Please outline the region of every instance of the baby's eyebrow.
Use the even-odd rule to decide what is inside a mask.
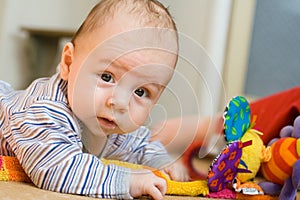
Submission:
[[[112,62],[111,60],[111,64],[113,67],[127,69],[125,70],[129,70],[134,67],[132,66],[131,66],[125,63],[126,62],[121,62],[117,60],[113,60]]]
[[[157,92],[165,88],[166,86],[156,83],[149,83],[144,85],[146,86],[146,87],[153,91]]]
[[[112,60],[108,59],[104,59],[98,62],[101,62],[99,63],[106,65],[104,66],[109,67],[110,65],[114,65],[114,62]]]
[[[122,68],[126,69],[127,68],[123,65],[125,64],[122,64],[115,60],[105,59],[100,62],[106,65],[106,67],[111,67],[119,69]]]
[[[109,59],[101,59],[101,61],[100,59],[94,67],[95,67],[95,70],[103,72],[102,71],[110,70],[108,69],[112,68],[117,68],[117,69],[119,68],[120,70],[121,65],[120,65],[113,61]]]

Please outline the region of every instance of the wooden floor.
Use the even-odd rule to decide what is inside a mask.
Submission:
[[[86,197],[82,196],[65,194],[47,191],[38,188],[33,185],[25,183],[17,182],[10,182],[0,181],[0,199],[7,200],[49,200],[53,200],[57,199],[62,200],[81,200],[96,199],[94,198]],[[175,200],[202,199],[199,197],[193,197],[169,196],[165,196],[165,198],[163,199],[170,200]],[[145,197],[140,199],[150,199]]]

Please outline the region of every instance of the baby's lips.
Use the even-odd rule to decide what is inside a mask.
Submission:
[[[114,121],[115,120],[111,120],[103,117],[99,117],[98,120],[100,124],[101,127],[107,129],[114,129],[118,126],[117,125]]]

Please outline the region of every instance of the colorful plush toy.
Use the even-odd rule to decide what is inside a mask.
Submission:
[[[280,134],[280,138],[276,138],[270,141],[269,145],[271,149],[271,156],[268,162],[262,163],[261,170],[264,177],[268,182],[264,182],[260,183],[260,185],[266,193],[275,195],[279,193],[279,199],[295,199],[297,191],[297,189],[300,189],[300,115],[294,121],[294,126],[286,126],[281,130]]]
[[[248,102],[245,98],[241,96],[237,96],[232,99],[229,103],[225,110],[224,115],[224,130],[225,140],[230,143],[234,141],[239,141],[245,148],[241,148],[241,157],[240,161],[237,166],[238,172],[235,179],[233,181],[233,187],[236,191],[241,193],[254,195],[257,194],[263,194],[262,188],[256,184],[248,181],[254,178],[260,166],[261,160],[261,152],[265,150],[263,147],[262,141],[259,138],[258,134],[263,134],[258,131],[253,129],[252,129],[254,122],[251,123],[251,116],[250,107]],[[259,151],[256,155],[252,156],[253,152],[256,152]]]
[[[251,191],[258,191],[263,190],[265,194],[274,195],[279,195],[279,199],[295,199],[297,191],[300,187],[300,115],[295,120],[293,126],[290,125],[283,128],[279,134],[281,138],[272,139],[266,148],[261,138],[262,133],[252,128],[255,122],[255,117],[252,123],[247,122],[250,118],[250,110],[248,110],[247,102],[244,102],[245,99],[241,97],[235,97],[230,103],[224,114],[225,134],[226,141],[234,141],[241,137],[241,143],[252,141],[252,145],[242,149],[242,155],[241,160],[245,162],[237,167],[250,170],[250,173],[238,173],[234,181],[233,186],[236,190],[238,192],[246,189],[246,192]],[[260,182],[258,188],[256,183],[251,182],[256,176],[260,169],[261,173],[266,181]],[[190,153],[197,151],[202,146],[201,142],[193,145],[188,149],[187,153]],[[192,174],[197,175],[192,165],[187,163],[188,167],[193,172]],[[226,132],[235,133],[228,137]],[[191,155],[186,154],[184,157],[190,157]],[[235,110],[231,108],[235,106]]]
[[[241,192],[245,191],[254,190],[253,194],[263,194],[262,189],[257,185],[253,184],[243,185],[240,181],[236,181],[237,174],[251,173],[246,164],[241,158],[245,148],[246,149],[252,145],[252,139],[242,141],[241,139],[246,132],[251,129],[250,116],[250,109],[249,105],[247,101],[244,97],[238,96],[231,100],[225,110],[224,115],[224,134],[227,145],[221,152],[213,162],[210,167],[209,172],[207,177],[209,190],[213,193],[218,193],[219,196],[213,195],[219,198],[223,198],[227,197],[228,189],[235,187],[237,191]],[[227,195],[222,194],[225,190]],[[253,129],[252,132],[256,132]]]
[[[241,166],[247,166],[247,169],[251,171],[251,173],[245,173],[237,174],[238,181],[242,182],[246,182],[246,187],[250,187],[250,192],[260,188],[255,183],[247,182],[254,178],[259,169],[261,169],[262,175],[269,182],[263,182],[259,184],[265,193],[273,195],[279,195],[279,199],[295,199],[297,191],[300,187],[300,120],[300,116],[295,119],[293,126],[287,126],[283,128],[279,134],[281,138],[274,139],[269,143],[268,147],[265,147],[259,135],[263,135],[259,131],[252,129],[254,122],[250,126],[250,110],[248,102],[242,97],[235,97],[230,103],[224,116],[225,132],[226,141],[235,140],[241,136],[243,141],[252,141],[252,145],[246,148],[243,148],[241,160],[242,160],[246,163]],[[233,137],[229,134],[233,132]],[[227,136],[228,133],[230,137]]]
[[[208,185],[211,192],[219,192],[226,188],[231,188],[235,179],[238,174],[252,174],[251,170],[247,166],[243,160],[242,152],[252,146],[252,137],[248,141],[246,137],[244,137],[244,140],[241,139],[246,132],[250,130],[252,133],[256,131],[251,129],[250,116],[250,109],[249,104],[245,98],[240,96],[237,96],[231,100],[225,110],[224,115],[224,134],[227,145],[212,163],[207,177],[208,181]],[[184,160],[188,167],[190,172],[194,179],[202,179],[204,174],[199,174],[193,167],[191,163],[191,159],[199,149],[202,144],[198,143],[187,150],[184,156]],[[254,177],[256,175],[257,169],[254,168],[255,174],[250,176]],[[257,163],[260,164],[260,159]]]
[[[258,136],[259,132],[251,130],[247,131],[241,141],[252,139],[252,146],[244,149],[243,150],[242,158],[252,172],[248,174],[238,174],[237,177],[242,182],[247,182],[255,177],[260,168],[263,177],[268,181],[259,182],[259,186],[261,187],[265,194],[274,195],[279,195],[279,199],[295,199],[297,191],[300,187],[300,121],[300,115],[295,119],[293,127],[290,125],[283,128],[279,134],[281,138],[276,138],[270,141],[267,147],[265,147],[260,137]]]
[[[264,162],[268,160],[270,156],[270,148],[266,148],[261,139],[260,136],[262,133],[254,129],[249,129],[243,136],[241,139],[243,142],[251,140],[252,141],[252,145],[244,149],[243,150],[241,159],[247,164],[248,168],[251,172],[252,173],[241,173],[237,174],[237,178],[243,183],[247,182],[255,178],[260,168],[262,162]]]

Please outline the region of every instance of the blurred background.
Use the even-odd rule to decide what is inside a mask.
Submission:
[[[185,115],[209,115],[223,109],[228,100],[233,96],[244,95],[251,99],[274,93],[300,84],[300,39],[299,35],[300,23],[300,0],[253,0],[249,1],[231,0],[159,0],[168,7],[177,24],[180,36],[180,57],[174,77],[162,98],[153,111],[148,123],[150,124],[163,119]],[[90,10],[98,1],[91,0],[0,0],[0,79],[8,82],[16,89],[24,89],[35,78],[53,75],[59,62],[61,49],[80,25]]]

